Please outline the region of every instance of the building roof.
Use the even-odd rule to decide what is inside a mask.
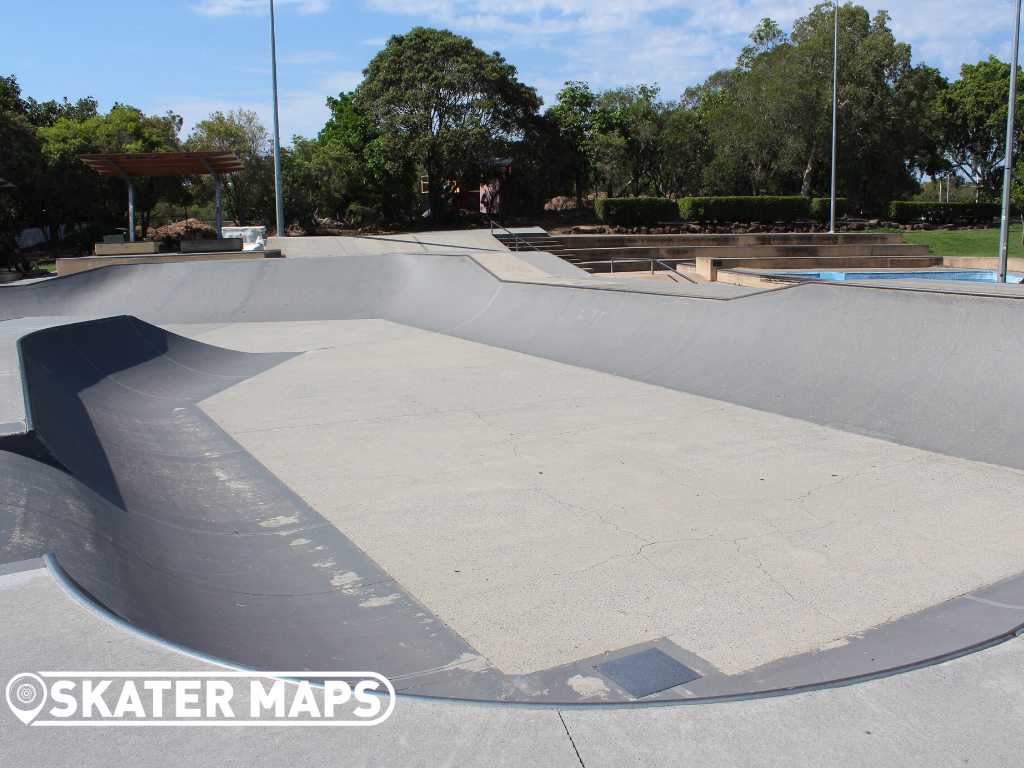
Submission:
[[[208,174],[216,172],[222,174],[243,171],[244,167],[233,151],[225,152],[190,152],[107,154],[82,154],[77,157],[103,176],[137,177]]]
[[[9,182],[4,179],[0,178],[0,189],[17,189],[16,185]]]

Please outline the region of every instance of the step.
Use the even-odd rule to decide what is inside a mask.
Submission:
[[[690,260],[702,257],[711,257],[717,259],[730,259],[816,257],[928,256],[929,250],[928,244],[900,244],[789,245],[709,245],[619,248],[574,248],[566,252],[585,262],[607,260],[611,258],[630,258],[681,259]]]
[[[668,235],[561,235],[553,237],[569,250],[598,248],[689,246],[712,245],[786,245],[889,244],[903,244],[903,233],[761,233],[757,234],[690,234]]]
[[[564,251],[564,247],[561,242],[553,238],[536,235],[521,235],[518,239],[519,248],[529,248],[532,246],[539,250],[554,253],[559,253]],[[495,236],[505,247],[515,250],[517,241],[514,236],[506,234],[496,234]]]
[[[715,269],[776,270],[864,269],[897,268],[923,268],[942,265],[942,256],[907,256],[891,255],[849,256],[816,256],[773,258],[713,258],[701,259],[711,262]],[[592,272],[631,271],[651,268],[649,259],[623,259],[583,262],[577,265]],[[678,268],[681,262],[674,259],[663,259],[664,264]],[[686,266],[693,267],[692,261]]]

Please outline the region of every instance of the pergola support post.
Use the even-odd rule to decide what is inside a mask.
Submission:
[[[217,238],[222,240],[222,184],[221,175],[218,173],[214,173],[216,192],[216,224]]]
[[[133,176],[127,173],[112,160],[108,158],[106,162],[114,171],[126,181],[128,185],[129,219],[129,242],[135,242],[135,226],[134,203],[134,187]]]
[[[135,227],[134,185],[133,178],[129,176],[128,179],[128,195],[129,203],[128,207],[129,211],[129,242],[136,242]]]
[[[202,163],[213,177],[215,182],[216,212],[216,224],[217,238],[222,240],[222,183],[221,174],[214,169],[211,163],[204,158],[201,158]]]

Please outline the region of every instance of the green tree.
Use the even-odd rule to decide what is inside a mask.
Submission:
[[[937,128],[935,106],[936,96],[947,84],[938,71],[926,65],[913,66],[911,45],[897,41],[889,26],[889,13],[880,10],[871,18],[865,8],[848,3],[839,9],[839,141],[838,164],[839,194],[857,202],[863,211],[879,213],[888,200],[908,197],[918,191],[918,172],[935,170]],[[813,76],[813,68],[832,58],[826,53],[833,37],[832,6],[826,3],[816,6],[808,16],[795,22],[792,38],[804,59],[805,82]],[[818,156],[828,144],[831,120],[827,120],[803,141],[805,154],[810,141],[817,140]],[[826,187],[824,175],[812,187]],[[831,87],[820,90],[830,101]],[[822,166],[831,173],[830,160]]]
[[[245,226],[260,218],[274,219],[274,174],[269,133],[255,112],[240,108],[226,113],[217,111],[195,125],[185,144],[187,151],[233,151],[244,166],[243,171],[227,175],[223,180],[224,207],[230,218]],[[208,202],[214,198],[213,180],[204,176],[193,184],[196,199]]]
[[[107,115],[72,114],[81,120],[59,117],[51,126],[38,129],[42,161],[34,182],[39,208],[45,219],[40,223],[47,232],[51,247],[60,239],[62,231],[70,225],[90,222],[107,227],[127,222],[127,193],[122,179],[102,178],[78,159],[78,154],[160,152],[178,149],[176,134],[181,124],[180,118],[172,114],[162,117],[147,117],[138,109],[116,103]],[[160,200],[181,195],[181,180],[176,177],[142,178],[136,180],[136,205],[145,233],[152,211]]]
[[[671,103],[663,105],[660,116],[660,130],[658,136],[658,149],[654,154],[650,169],[653,186],[659,196],[667,196],[671,193],[680,196],[697,194],[701,187],[703,172],[711,160],[709,138],[702,110],[689,108],[684,104]]]
[[[811,194],[823,186],[830,173],[830,157],[834,5],[825,2],[797,21],[788,36],[771,19],[763,19],[751,35],[751,43],[742,51],[734,71],[714,75],[720,99],[710,119],[710,130],[720,170],[732,167],[746,174],[748,193]],[[887,200],[906,196],[918,190],[917,173],[936,166],[936,128],[933,104],[944,83],[937,71],[923,65],[911,66],[911,46],[897,41],[888,27],[889,15],[882,10],[872,18],[863,7],[848,3],[839,8],[838,174],[840,193],[858,202],[862,208],[878,210]],[[717,182],[720,187],[736,186],[727,179]]]
[[[374,122],[356,103],[354,94],[341,93],[337,98],[328,97],[327,104],[332,114],[316,140],[321,152],[344,158],[349,171],[345,193],[337,198],[337,210],[340,215],[350,203],[359,203],[385,214],[397,221],[410,204],[417,174],[416,161],[409,156],[393,155],[387,151],[381,134]]]
[[[39,150],[35,128],[28,119],[28,105],[21,97],[21,91],[14,75],[0,79],[0,177],[16,185],[15,189],[0,190],[0,259],[6,259],[11,252],[17,236],[27,225],[31,208],[31,181],[37,161]]]
[[[962,65],[959,79],[940,92],[937,100],[941,130],[942,145],[951,164],[968,178],[973,181],[989,201],[994,201],[1001,192],[1006,150],[1005,144],[1010,74],[1010,65],[999,60],[993,55],[975,65]],[[1014,153],[1018,154],[1020,147],[1020,129],[1016,128],[1014,139]],[[1024,93],[1016,96],[1018,111],[1024,111]]]
[[[599,108],[594,120],[604,140],[599,143],[610,196],[619,196],[629,190],[635,195],[639,195],[653,179],[653,170],[658,152],[664,105],[656,101],[661,89],[656,85],[650,86],[642,84],[604,91],[599,98]]]
[[[499,149],[522,137],[526,121],[537,112],[542,103],[534,88],[523,85],[516,78],[516,69],[495,52],[489,55],[474,46],[471,40],[448,31],[418,27],[403,35],[394,35],[363,72],[365,78],[356,91],[356,104],[371,118],[380,134],[382,150],[397,158],[413,158],[427,174],[430,218],[438,222],[444,211],[443,190],[447,182],[461,182]]]
[[[583,208],[584,190],[591,180],[594,171],[595,153],[594,141],[597,97],[586,82],[567,81],[564,88],[557,94],[558,103],[546,111],[556,127],[558,140],[565,152],[562,163],[570,174],[574,185],[578,210]]]
[[[324,218],[328,213],[338,215],[345,210],[352,190],[358,185],[358,172],[354,155],[338,141],[321,141],[294,136],[291,147],[282,150],[282,177],[286,220],[297,221],[307,231],[315,230],[319,219]]]

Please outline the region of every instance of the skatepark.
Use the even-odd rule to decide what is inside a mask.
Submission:
[[[755,287],[722,282],[669,282],[591,274],[549,252],[511,250],[486,231],[397,237],[273,239],[286,258],[112,266],[0,288],[2,502],[0,538],[5,620],[20,628],[5,654],[42,666],[56,653],[85,667],[148,655],[187,668],[212,662],[244,669],[369,669],[385,674],[419,720],[457,718],[516,734],[536,717],[556,763],[572,764],[601,733],[676,727],[681,716],[721,729],[745,711],[765,728],[825,728],[830,706],[903,712],[956,697],[978,715],[1007,707],[1024,616],[1023,434],[1016,419],[1024,360],[1020,286],[930,280],[819,280]],[[922,732],[942,727],[944,710],[920,715]]]

